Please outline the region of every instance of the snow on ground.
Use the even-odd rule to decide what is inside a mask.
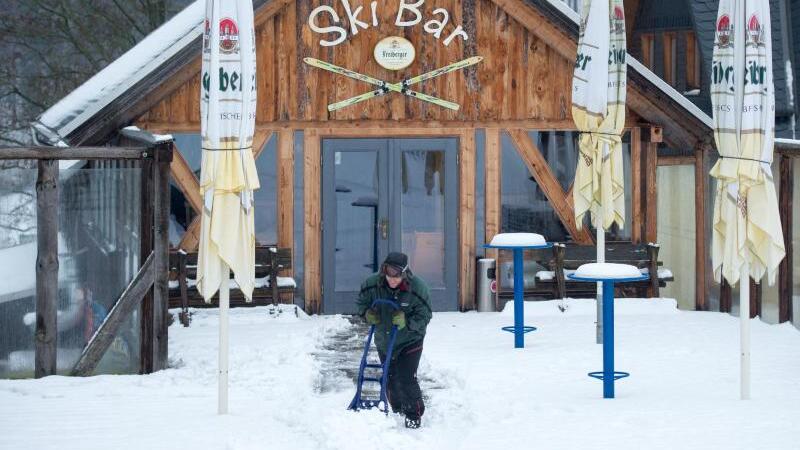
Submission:
[[[616,309],[617,369],[629,371],[632,377],[617,381],[617,399],[602,399],[602,383],[585,374],[602,368],[601,346],[594,343],[594,301],[569,299],[566,314],[553,302],[525,303],[526,323],[540,328],[526,337],[526,349],[513,349],[513,336],[499,329],[513,322],[512,307],[500,313],[435,313],[429,329],[419,375],[428,407],[420,430],[405,430],[399,417],[371,411],[355,413],[345,410],[354,393],[353,375],[364,329],[341,316],[296,317],[290,311],[272,319],[263,307],[231,311],[230,416],[217,416],[217,310],[197,310],[190,328],[170,327],[171,369],[144,376],[50,377],[39,380],[0,381],[0,449],[361,449],[494,449],[499,448],[592,449],[795,449],[800,448],[797,426],[800,420],[800,334],[791,324],[773,325],[752,321],[752,401],[739,401],[739,323],[736,317],[718,313],[678,311],[673,300],[618,300]]]

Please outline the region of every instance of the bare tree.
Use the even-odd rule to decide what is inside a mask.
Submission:
[[[23,2],[12,0],[0,0],[0,57],[4,63],[0,67],[0,145],[23,145],[29,143],[28,124],[46,109],[134,45],[192,0],[27,0]]]

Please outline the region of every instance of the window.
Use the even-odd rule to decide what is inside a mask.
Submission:
[[[700,88],[701,82],[700,66],[701,66],[699,47],[695,32],[686,32],[686,87],[687,91]]]
[[[676,59],[677,47],[677,38],[676,34],[672,32],[668,32],[663,34],[663,63],[664,69],[663,78],[669,85],[675,85],[676,81],[676,69],[677,63]]]
[[[650,33],[641,35],[641,62],[648,68],[652,70],[654,58],[653,59],[654,49],[654,35]]]

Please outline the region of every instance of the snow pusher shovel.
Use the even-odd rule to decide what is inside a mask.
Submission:
[[[393,347],[397,331],[397,326],[393,325],[391,329],[385,358],[383,364],[376,364],[368,363],[367,360],[376,325],[371,325],[365,343],[364,351],[361,359],[358,377],[356,393],[348,408],[349,410],[370,409],[375,407],[387,414],[389,409],[387,398],[387,384],[392,354]],[[380,383],[380,393],[378,399],[366,399],[362,398],[362,388],[365,381]],[[378,299],[371,304],[372,308],[381,305],[387,305],[395,310],[400,308],[394,301]],[[369,368],[374,369],[381,369],[381,374],[379,378],[373,376],[369,377],[365,377],[365,370]]]

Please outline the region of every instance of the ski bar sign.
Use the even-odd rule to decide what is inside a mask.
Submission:
[[[319,44],[326,47],[339,45],[348,38],[348,31],[354,36],[358,34],[361,29],[365,30],[379,25],[378,1],[371,1],[369,11],[364,11],[364,6],[352,7],[349,0],[339,0],[345,13],[349,29],[338,25],[344,23],[332,6],[324,5],[315,8],[309,15],[308,24],[312,31],[322,34],[333,33],[336,38],[332,40],[320,39]],[[423,16],[421,9],[426,0],[401,0],[396,14],[395,25],[399,27],[407,27],[414,26],[422,22]],[[450,20],[450,15],[446,9],[438,8],[432,11],[433,18],[423,24],[423,30],[441,40],[445,28]],[[444,38],[443,43],[447,47],[455,38],[460,38],[465,41],[470,39],[461,25],[457,25],[455,29]],[[333,25],[320,27],[318,23],[319,17],[327,14],[329,22]]]

